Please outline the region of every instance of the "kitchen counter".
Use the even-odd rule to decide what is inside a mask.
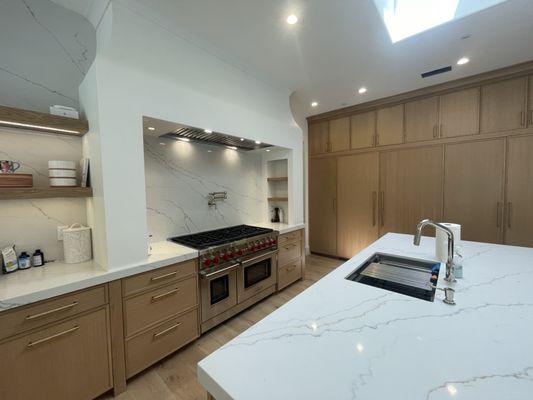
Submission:
[[[272,229],[277,231],[281,234],[284,234],[297,230],[303,229],[307,226],[303,223],[293,224],[280,223],[265,222],[261,223],[254,223],[250,225],[261,227]]]
[[[166,241],[152,244],[152,251],[146,260],[133,265],[111,270],[106,270],[93,261],[75,264],[69,264],[58,262],[47,263],[42,267],[33,267],[27,270],[20,270],[8,275],[0,275],[0,312],[9,309],[71,292],[162,267],[196,258],[198,257],[198,251],[193,249]]]
[[[412,235],[388,234],[199,363],[198,376],[201,383],[217,400],[239,399],[404,399],[408,400],[467,399],[530,399],[533,387],[533,249],[471,242],[461,242],[464,259],[464,277],[455,284],[457,305],[451,306],[442,302],[443,292],[437,291],[435,302],[428,302],[343,279],[376,251],[423,259],[434,259],[434,238],[423,237],[420,247],[412,246]],[[444,265],[442,265],[438,286],[444,287]]]

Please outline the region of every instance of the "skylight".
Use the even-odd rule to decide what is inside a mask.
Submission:
[[[507,0],[373,0],[384,22],[393,43],[430,29],[450,21],[455,20],[480,11],[504,2]]]

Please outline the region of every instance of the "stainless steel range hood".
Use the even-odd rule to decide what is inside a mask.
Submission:
[[[148,117],[143,117],[143,130],[146,135],[170,139],[195,142],[234,148],[246,151],[272,147],[272,145],[264,143],[257,143],[252,140],[233,136],[205,129],[202,129],[176,123],[172,123]]]

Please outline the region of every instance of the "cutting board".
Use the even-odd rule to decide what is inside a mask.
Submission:
[[[33,187],[33,178],[32,174],[22,174],[0,173],[0,187],[5,188],[24,188]]]

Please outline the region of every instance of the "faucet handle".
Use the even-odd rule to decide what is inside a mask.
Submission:
[[[433,289],[444,291],[445,297],[443,300],[443,302],[449,305],[456,305],[455,301],[454,300],[455,290],[452,288],[448,287],[444,288],[440,288],[435,285],[431,285]]]

